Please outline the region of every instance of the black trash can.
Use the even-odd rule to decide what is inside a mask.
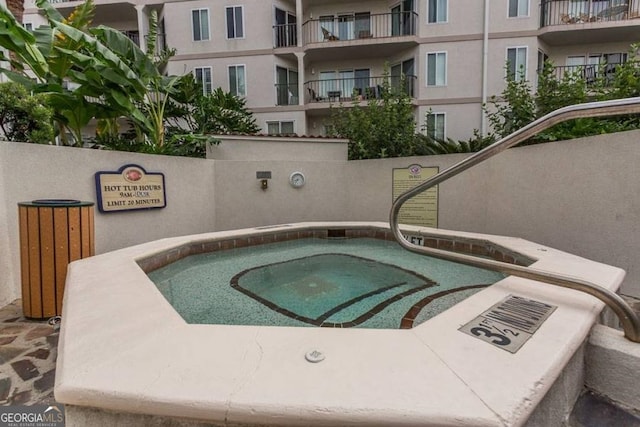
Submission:
[[[59,199],[44,199],[18,203],[21,267],[22,303],[24,316],[28,318],[45,319],[62,313],[62,303],[68,264],[72,261],[94,255],[94,203],[75,200]]]

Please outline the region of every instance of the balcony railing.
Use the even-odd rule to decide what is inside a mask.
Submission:
[[[640,18],[640,6],[637,1],[632,1],[631,4],[625,0],[611,0],[607,1],[599,0],[585,0],[581,1],[571,0],[542,0],[541,7],[541,27],[559,25],[601,22],[626,20]]]
[[[346,15],[308,20],[303,25],[303,40],[305,44],[327,41],[338,41],[362,39],[395,37],[415,35],[418,27],[418,14],[414,12],[399,12],[382,14],[359,13]]]
[[[273,25],[274,35],[274,47],[279,48],[284,47],[288,47],[297,46],[297,24],[292,24]]]
[[[130,39],[137,45],[140,46],[140,39],[139,32],[137,31],[124,30],[121,32],[125,35]]]
[[[380,99],[383,95],[385,79],[389,81],[389,88],[392,93],[397,93],[401,90],[413,99],[415,95],[417,76],[405,76],[403,80],[400,76],[380,76],[378,77],[365,77],[317,80],[309,81],[305,83],[306,94],[308,103],[329,102],[346,102],[373,99]]]
[[[589,86],[594,85],[599,79],[603,79],[605,85],[612,83],[614,77],[617,69],[623,63],[607,63],[605,64],[596,64],[569,66],[558,66],[554,67],[554,76],[557,80],[572,79],[584,81]]]

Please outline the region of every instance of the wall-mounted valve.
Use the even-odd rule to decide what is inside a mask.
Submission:
[[[265,192],[268,188],[268,180],[271,179],[271,171],[257,171],[256,174],[256,178],[261,181],[260,182],[260,188]]]

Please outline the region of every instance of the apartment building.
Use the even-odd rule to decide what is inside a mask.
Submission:
[[[386,72],[390,85],[409,92],[420,129],[424,125],[429,112],[429,131],[440,137],[468,139],[475,129],[487,131],[481,105],[490,97],[502,93],[506,73],[534,82],[541,63],[548,57],[556,64],[559,77],[568,70],[582,70],[590,76],[601,70],[597,65],[606,62],[614,73],[616,64],[625,61],[630,44],[639,40],[640,30],[640,0],[488,0],[379,0],[357,1],[323,0],[96,0],[95,24],[104,24],[121,30],[139,43],[148,32],[148,16],[152,10],[157,10],[162,43],[177,50],[166,71],[171,74],[194,73],[206,93],[217,86],[243,97],[265,133],[325,134],[332,105],[350,105],[353,100],[364,103],[377,96]],[[42,19],[33,4],[27,3],[24,18],[25,25],[38,26]],[[54,4],[63,15],[70,13],[80,2],[63,0]]]

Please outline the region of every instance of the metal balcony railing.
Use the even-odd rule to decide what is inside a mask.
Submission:
[[[597,0],[542,0],[541,5],[541,18],[540,27],[573,24],[627,20],[640,18],[640,5],[637,1],[623,0],[611,0],[607,1]]]
[[[274,48],[290,47],[297,46],[297,24],[284,24],[280,25],[273,25],[274,37]]]
[[[339,102],[375,99],[380,99],[384,90],[384,84],[385,80],[389,80],[389,88],[392,93],[398,93],[401,89],[408,95],[413,98],[415,97],[417,78],[416,76],[404,76],[404,80],[399,76],[379,76],[377,77],[362,77],[316,80],[309,81],[305,83],[306,96],[309,103],[324,102]]]
[[[302,27],[303,40],[304,44],[328,41],[339,41],[363,39],[396,37],[416,35],[418,26],[418,14],[414,12],[403,12],[379,14],[372,14],[368,12],[318,18],[306,21]]]
[[[139,32],[137,31],[124,30],[121,32],[125,35],[130,39],[137,45],[140,46],[140,39]]]
[[[570,66],[558,66],[554,67],[554,77],[558,80],[569,79],[574,78],[576,81],[581,80],[585,82],[588,86],[595,84],[598,79],[604,79],[605,84],[612,83],[617,69],[623,63],[608,63],[604,64],[594,64]]]

